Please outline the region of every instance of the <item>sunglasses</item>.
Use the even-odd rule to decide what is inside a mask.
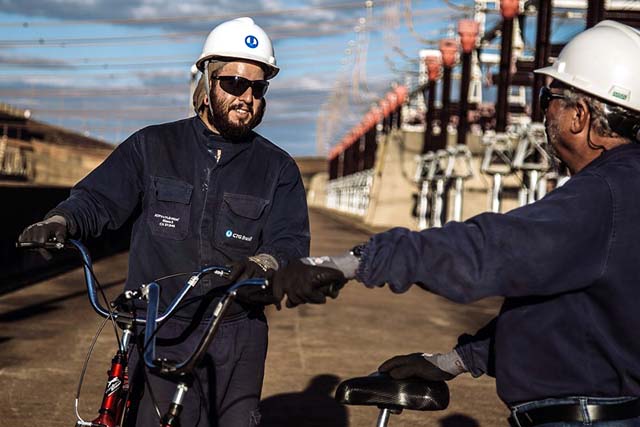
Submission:
[[[540,107],[543,113],[547,113],[546,112],[552,99],[567,99],[567,96],[561,93],[556,93],[552,92],[550,88],[544,85],[540,90],[539,97]]]
[[[237,76],[212,76],[211,80],[218,80],[221,88],[228,93],[235,96],[239,96],[243,94],[251,87],[253,96],[254,98],[259,99],[263,98],[266,94],[269,82],[265,80],[249,80],[243,77]]]

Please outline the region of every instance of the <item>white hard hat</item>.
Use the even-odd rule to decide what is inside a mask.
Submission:
[[[253,18],[243,17],[224,22],[213,29],[209,34],[204,44],[202,52],[195,64],[200,71],[204,71],[205,63],[210,60],[217,57],[245,59],[258,62],[265,65],[265,79],[271,79],[279,72],[271,40],[262,28],[254,23]]]
[[[640,79],[638,75],[640,71],[640,32],[631,27],[614,21],[606,20],[579,34],[574,38],[563,48],[554,64],[534,71],[549,76],[581,91],[595,96],[608,103],[614,104],[640,113]]]

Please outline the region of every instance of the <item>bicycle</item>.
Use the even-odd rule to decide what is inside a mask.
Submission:
[[[75,400],[76,427],[120,427],[125,425],[131,404],[127,365],[129,358],[129,351],[134,335],[135,327],[144,325],[143,363],[155,374],[176,381],[176,391],[169,407],[160,420],[160,427],[179,427],[183,400],[190,386],[190,376],[205,354],[215,335],[227,310],[236,297],[238,289],[247,286],[259,286],[263,289],[267,289],[268,283],[265,279],[248,279],[228,286],[224,294],[217,303],[207,327],[195,349],[188,358],[181,362],[156,357],[156,335],[162,324],[174,314],[187,295],[205,275],[214,274],[223,277],[229,277],[230,269],[224,266],[210,266],[193,273],[162,314],[159,314],[160,287],[157,279],[134,290],[126,290],[108,304],[109,308],[105,308],[99,301],[98,290],[102,293],[103,300],[107,300],[93,272],[93,265],[88,249],[78,240],[69,240],[68,243],[48,242],[43,244],[30,242],[17,244],[17,248],[54,250],[73,249],[79,251],[82,261],[85,282],[90,303],[95,312],[105,319],[91,345],[89,351],[90,355],[99,334],[109,320],[122,330],[122,336],[115,335],[118,341],[118,348],[112,360],[102,401],[97,417],[91,421],[85,421],[80,415],[78,410],[80,393],[88,361],[88,357],[82,371]],[[146,317],[137,317],[132,304],[135,300],[146,302]]]
[[[377,406],[380,410],[376,427],[387,427],[391,414],[399,414],[404,410],[437,411],[446,409],[449,403],[449,390],[447,384],[443,381],[427,381],[419,378],[395,379],[386,374],[376,373],[369,376],[347,379],[338,386],[335,393],[335,398],[340,404],[352,405]]]

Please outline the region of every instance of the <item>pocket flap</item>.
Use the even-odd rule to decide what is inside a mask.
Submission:
[[[185,182],[169,178],[159,177],[154,177],[155,188],[156,192],[156,197],[158,200],[165,201],[176,202],[184,204],[189,204],[194,186]]]
[[[259,219],[265,208],[271,201],[248,195],[224,193],[223,199],[233,213],[239,216],[251,219]]]

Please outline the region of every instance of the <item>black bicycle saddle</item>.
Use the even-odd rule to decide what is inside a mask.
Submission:
[[[449,403],[449,390],[447,384],[443,381],[428,381],[418,378],[411,378],[399,380],[391,378],[388,374],[375,373],[369,376],[352,378],[344,381],[338,386],[334,398],[340,403],[350,405],[366,405],[392,409],[404,409],[426,411],[434,411],[446,409]]]

